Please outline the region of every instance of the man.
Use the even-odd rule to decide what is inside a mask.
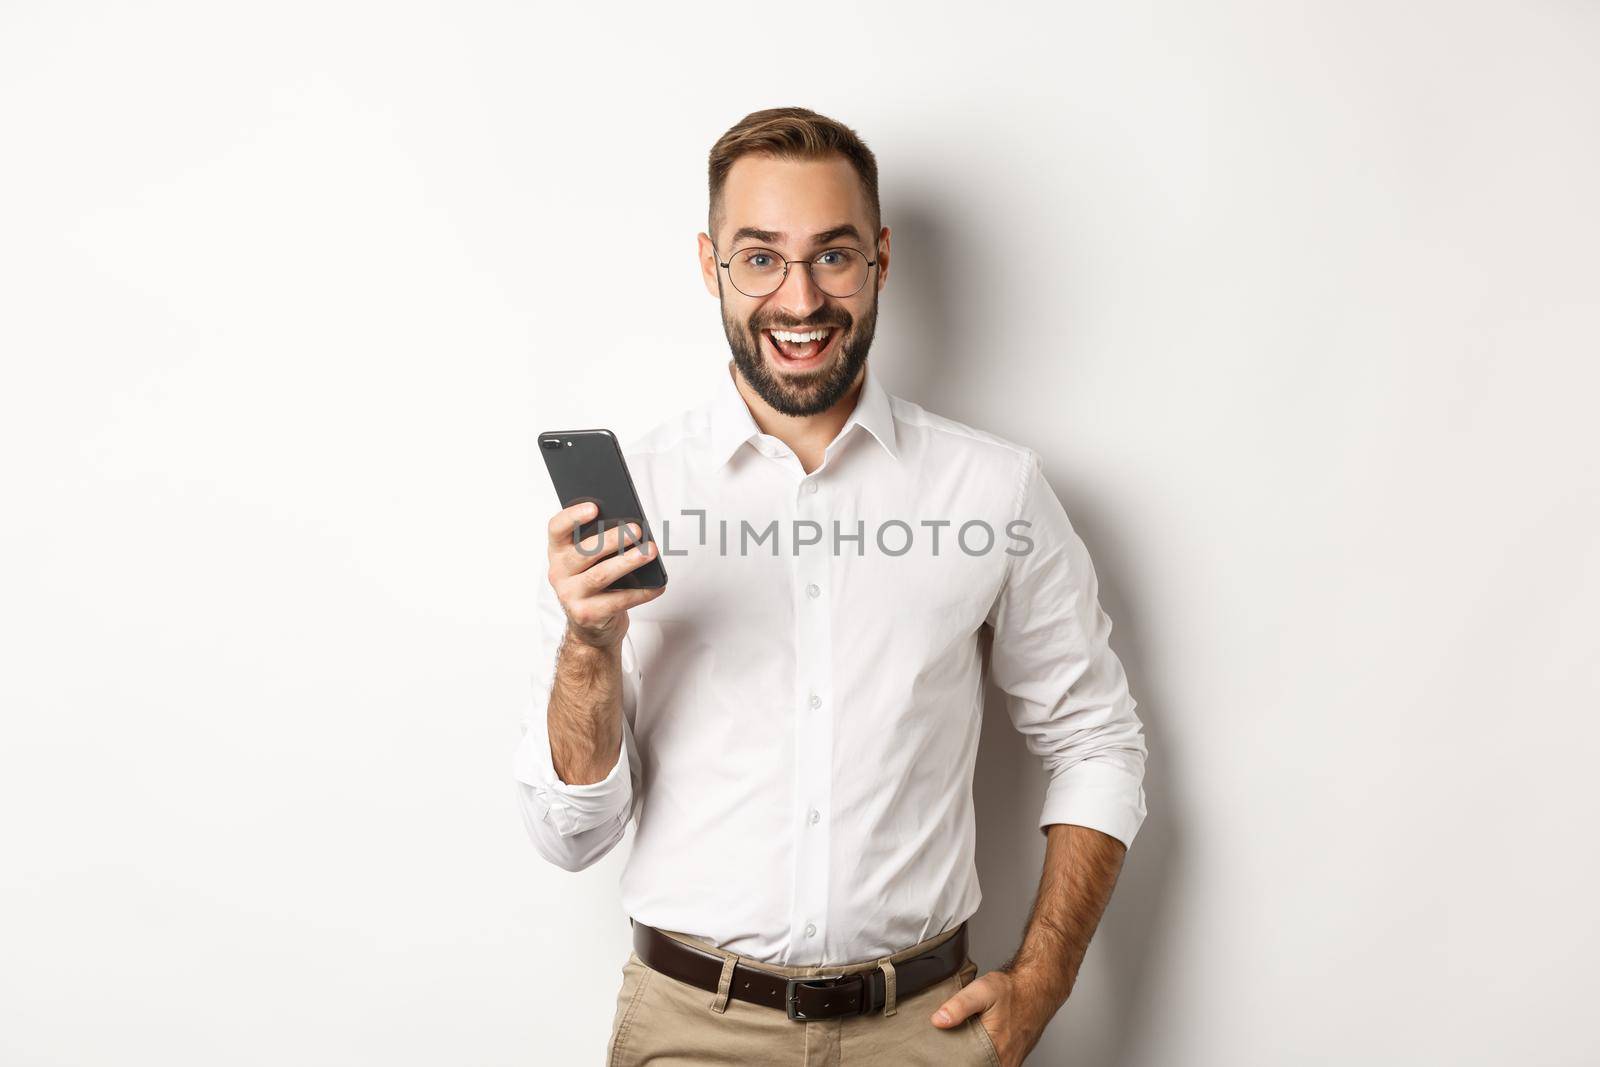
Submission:
[[[624,450],[657,544],[620,528],[574,543],[585,505],[552,516],[541,618],[554,672],[528,719],[515,762],[525,822],[540,853],[570,871],[592,864],[636,825],[621,890],[634,929],[609,1043],[610,1064],[1020,1064],[1066,998],[1144,813],[1142,728],[1100,606],[1092,563],[1042,472],[1037,452],[886,394],[867,358],[890,265],[890,229],[881,225],[875,157],[850,129],[806,109],[780,108],[749,114],[710,153],[710,216],[698,250],[706,290],[718,298],[733,361],[712,374],[709,402],[664,422]],[[983,702],[980,630],[990,627],[989,673],[1006,694],[1009,716],[1050,775],[1040,826],[1047,836],[1045,870],[1020,949],[1004,966],[980,976],[967,953],[965,922],[978,908],[971,787]],[[613,580],[660,553],[670,578],[665,589],[603,591]]]

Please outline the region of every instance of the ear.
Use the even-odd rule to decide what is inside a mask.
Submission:
[[[697,237],[699,263],[705,288],[711,296],[720,298],[718,272],[719,268],[710,236],[700,232]]]
[[[880,292],[886,283],[890,264],[890,239],[891,233],[889,228],[885,226],[881,230],[879,236],[879,263],[878,276],[876,280],[877,288]]]

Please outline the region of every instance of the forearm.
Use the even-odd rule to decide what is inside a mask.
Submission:
[[[553,768],[562,781],[574,786],[602,781],[616,764],[622,742],[622,684],[620,643],[600,648],[578,640],[568,631],[561,642],[547,713],[547,723]]]
[[[1048,826],[1046,855],[1040,886],[1019,951],[999,970],[1008,971],[1029,996],[1057,1008],[1066,1001],[1074,986],[1084,956],[1114,889],[1127,849],[1119,839],[1096,830],[1072,824],[1056,823]]]

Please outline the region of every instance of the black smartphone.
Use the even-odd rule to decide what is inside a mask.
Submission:
[[[582,540],[598,532],[636,521],[640,527],[640,540],[650,542],[654,540],[615,434],[605,429],[542,432],[539,436],[540,449],[563,509],[584,501],[598,504],[597,517],[580,525],[577,540]],[[661,588],[668,581],[658,544],[654,557],[606,586],[606,590]],[[624,534],[625,545],[631,540]]]

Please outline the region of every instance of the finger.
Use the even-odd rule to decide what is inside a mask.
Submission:
[[[572,543],[577,554],[586,561],[592,561],[617,550],[626,543],[635,543],[639,538],[639,528],[637,523],[627,523],[615,526]]]
[[[971,1015],[979,1013],[991,1006],[995,998],[988,992],[987,985],[976,979],[943,1003],[932,1015],[932,1021],[938,1026],[947,1027],[961,1023]]]
[[[569,619],[579,626],[591,628],[597,627],[634,607],[654,599],[665,591],[665,586],[640,590],[627,589],[605,592],[578,600],[566,608]]]
[[[586,602],[596,606],[595,614],[599,617],[607,617],[615,615],[656,598],[666,591],[664,586],[647,589],[625,589],[601,593],[591,598]]]
[[[607,542],[609,548],[614,551],[634,548],[645,541],[643,529],[638,521],[628,521],[615,527],[606,533],[613,535]],[[586,550],[593,551],[593,546],[589,545]]]
[[[572,544],[574,527],[594,518],[599,507],[593,502],[581,502],[564,509],[554,515],[546,526],[550,546],[554,548],[561,544]]]
[[[556,553],[551,569],[551,580],[566,597],[580,599],[594,596],[602,592],[618,578],[653,558],[656,551],[653,542],[638,542],[623,550],[619,543],[621,531],[607,531],[608,543],[602,553],[584,556],[575,551],[568,553]],[[640,546],[647,546],[651,551],[647,554],[640,554]]]
[[[615,554],[591,566],[582,573],[580,580],[585,583],[586,595],[592,596],[602,592],[621,576],[640,567],[655,557],[655,546],[653,542],[646,541]]]
[[[560,570],[568,574],[579,574],[619,551],[624,545],[637,543],[640,533],[638,524],[632,523],[623,526],[616,526],[574,542],[570,537],[552,552],[552,559]],[[573,527],[572,536],[576,535],[577,528]]]

